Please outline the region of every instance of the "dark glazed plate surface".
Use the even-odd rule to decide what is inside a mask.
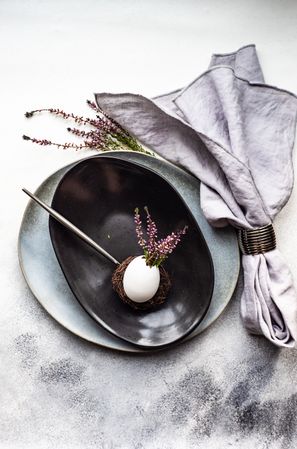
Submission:
[[[51,205],[96,241],[121,262],[130,255],[141,255],[136,239],[133,212],[136,207],[148,206],[156,222],[162,236],[187,224],[189,229],[181,244],[166,262],[165,267],[172,277],[173,285],[167,302],[162,306],[149,312],[136,311],[121,302],[111,287],[111,277],[115,266],[54,220],[50,219],[50,234],[56,254],[70,287],[81,304],[94,319],[113,334],[125,340],[144,347],[158,347],[169,344],[180,339],[192,331],[204,316],[210,303],[214,281],[212,260],[205,241],[196,222],[188,208],[175,190],[165,179],[154,172],[138,164],[106,156],[88,158],[77,164],[65,174],[58,186]]]

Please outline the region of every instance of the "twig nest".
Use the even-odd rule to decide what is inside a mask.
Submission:
[[[113,273],[112,280],[113,289],[117,292],[122,301],[136,309],[144,310],[161,304],[165,301],[171,286],[171,283],[169,275],[163,267],[150,267],[146,265],[146,262],[143,256],[134,257],[130,256],[119,265]]]

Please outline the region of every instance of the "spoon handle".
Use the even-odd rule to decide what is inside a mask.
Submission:
[[[59,213],[45,203],[33,194],[23,187],[23,192],[25,193],[32,199],[37,203],[44,209],[55,219],[64,226],[70,230],[75,234],[81,239],[93,248],[102,255],[111,261],[118,266],[119,262],[116,259],[100,246],[93,240],[73,224]]]

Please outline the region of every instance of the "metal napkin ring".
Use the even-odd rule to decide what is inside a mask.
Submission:
[[[272,250],[276,248],[276,238],[274,230],[272,224],[271,224],[252,230],[240,229],[238,233],[239,246],[243,254],[248,255],[254,255],[264,253]]]

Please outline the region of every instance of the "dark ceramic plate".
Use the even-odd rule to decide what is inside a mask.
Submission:
[[[140,346],[154,348],[167,345],[182,338],[192,331],[203,318],[209,306],[213,289],[214,279],[213,266],[210,254],[202,234],[190,211],[174,188],[162,177],[154,172],[138,164],[105,156],[85,159],[67,172],[59,184],[53,197],[52,206],[101,245],[118,260],[122,261],[128,256],[141,254],[136,240],[133,212],[136,206],[141,207],[147,205],[158,226],[161,236],[188,225],[188,232],[179,246],[164,265],[172,278],[173,284],[170,294],[165,304],[153,310],[144,312],[136,311],[121,302],[111,287],[111,277],[115,266],[54,220],[50,219],[50,234],[57,257],[70,287],[81,304],[90,315],[105,328],[118,337]]]

